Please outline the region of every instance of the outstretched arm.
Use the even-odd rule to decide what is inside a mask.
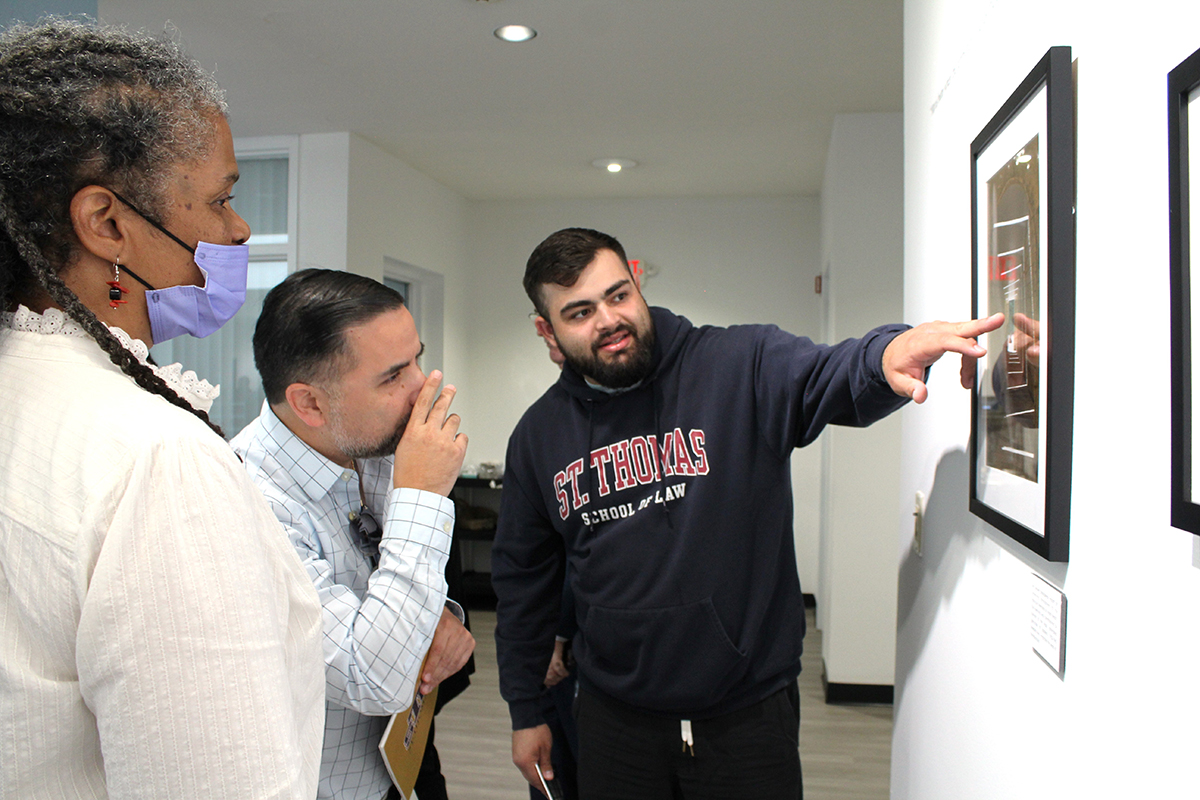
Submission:
[[[890,342],[884,352],[882,364],[886,379],[896,394],[910,398],[919,405],[929,396],[924,380],[926,370],[946,353],[953,352],[961,354],[960,380],[965,389],[973,386],[977,359],[986,354],[985,349],[976,342],[976,337],[1001,327],[1005,316],[999,313],[987,318],[955,323],[937,321],[923,324],[904,332]]]

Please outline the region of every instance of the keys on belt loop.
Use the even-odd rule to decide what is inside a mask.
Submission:
[[[690,720],[684,719],[681,723],[682,752],[686,752],[694,757],[694,739]]]

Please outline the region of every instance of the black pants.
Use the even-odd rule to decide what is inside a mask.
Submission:
[[[799,720],[799,686],[794,682],[753,706],[718,717],[691,721],[693,744],[690,749],[683,743],[680,720],[656,717],[581,689],[579,695],[577,722],[580,750],[578,777],[581,800],[801,800],[803,795],[798,746]]]

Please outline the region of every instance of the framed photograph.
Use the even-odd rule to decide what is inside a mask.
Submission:
[[[1169,220],[1171,285],[1172,455],[1171,478],[1171,524],[1181,529],[1200,535],[1200,490],[1198,486],[1200,450],[1196,443],[1194,422],[1200,418],[1200,398],[1192,356],[1200,351],[1197,328],[1193,326],[1192,309],[1200,307],[1200,281],[1193,280],[1190,267],[1200,259],[1190,233],[1193,229],[1200,232],[1200,199],[1194,202],[1192,192],[1200,188],[1200,156],[1193,162],[1190,152],[1200,153],[1200,53],[1199,49],[1171,71],[1168,77],[1169,99],[1168,153],[1169,165]],[[1194,110],[1197,114],[1198,125],[1189,128],[1189,119]]]
[[[972,238],[972,315],[977,318],[1003,312],[1006,318],[1001,328],[981,338],[988,355],[979,361],[972,399],[969,506],[973,513],[1049,561],[1067,561],[1069,540],[1074,370],[1075,238],[1074,214],[1075,168],[1074,91],[1070,47],[1052,47],[971,143]]]

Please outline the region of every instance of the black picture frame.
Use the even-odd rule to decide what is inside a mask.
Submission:
[[[1048,561],[1066,562],[1069,554],[1073,430],[1075,298],[1075,95],[1070,46],[1055,46],[1049,50],[971,143],[972,314],[975,319],[1003,309],[1006,323],[996,332],[980,337],[989,354],[978,362],[972,400],[969,511]]]
[[[1194,399],[1198,399],[1192,365],[1194,347],[1192,318],[1193,290],[1200,287],[1193,282],[1191,274],[1192,251],[1191,228],[1193,208],[1200,211],[1200,206],[1191,202],[1192,183],[1190,174],[1194,168],[1189,157],[1189,108],[1194,102],[1191,97],[1200,85],[1200,49],[1168,73],[1169,249],[1170,253],[1171,321],[1171,525],[1200,536],[1200,506],[1194,499],[1193,475],[1200,474],[1194,467],[1193,458],[1199,455],[1194,438]]]

